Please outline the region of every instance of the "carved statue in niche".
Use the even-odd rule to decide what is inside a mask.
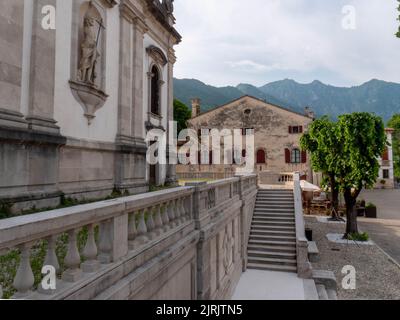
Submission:
[[[173,13],[174,9],[173,1],[175,0],[163,0],[163,4],[166,9],[168,13]]]
[[[78,78],[79,81],[90,84],[95,85],[95,81],[97,77],[96,70],[96,65],[101,55],[98,51],[98,45],[101,28],[103,28],[103,24],[101,18],[99,20],[97,15],[93,6],[92,2],[90,0],[88,9],[84,17],[83,34],[83,38],[80,46],[81,48],[81,58],[79,63]]]

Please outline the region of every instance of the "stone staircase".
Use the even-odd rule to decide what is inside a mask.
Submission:
[[[248,247],[248,269],[254,269],[288,272],[297,272],[296,249],[296,237],[293,190],[279,189],[260,189],[257,195],[256,204],[253,218],[251,228]]]

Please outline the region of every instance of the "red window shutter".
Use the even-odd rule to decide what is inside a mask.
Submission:
[[[301,159],[302,163],[306,163],[307,161],[307,153],[306,151],[302,151],[301,154]]]
[[[285,151],[285,161],[286,163],[290,163],[291,161],[290,162],[291,158],[290,160],[291,157],[290,150],[286,148]]]
[[[257,153],[257,163],[260,164],[265,164],[266,160],[265,151],[263,150],[258,150]]]
[[[292,126],[289,126],[289,134],[292,134],[293,130]]]
[[[382,156],[382,160],[384,161],[388,161],[389,159],[389,153],[388,148],[386,148]]]
[[[303,133],[303,126],[299,126],[299,133]]]

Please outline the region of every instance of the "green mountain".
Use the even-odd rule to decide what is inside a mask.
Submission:
[[[359,111],[373,112],[382,117],[385,121],[389,120],[394,113],[400,112],[400,84],[387,82],[374,79],[359,86],[355,86],[350,88],[330,86],[316,80],[308,84],[301,84],[289,79],[269,83],[261,87],[256,87],[249,84],[240,84],[236,87],[224,87],[220,88],[207,85],[197,80],[191,79],[175,79],[174,83],[175,97],[190,106],[190,99],[194,97],[198,97],[202,99],[202,110],[205,111],[238,98],[243,95],[250,95],[277,105],[283,106],[299,112],[303,111],[305,106],[311,107],[318,116],[329,115],[335,118],[340,114]]]

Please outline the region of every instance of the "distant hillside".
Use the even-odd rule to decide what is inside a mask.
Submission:
[[[258,88],[249,84],[241,84],[236,87],[224,87],[220,88],[207,85],[198,80],[190,79],[175,79],[174,83],[175,97],[190,106],[190,99],[194,97],[200,97],[202,100],[202,110],[205,111],[238,98],[243,95],[248,94],[275,104],[290,108],[295,111],[303,111],[305,106],[310,106],[315,112],[319,116],[326,114],[335,117],[344,113],[359,111],[364,111],[373,112],[382,117],[386,122],[395,113],[400,112],[400,84],[387,82],[374,79],[362,85],[349,88],[337,87],[324,84],[318,80],[308,84],[301,84],[289,79],[273,82]]]

